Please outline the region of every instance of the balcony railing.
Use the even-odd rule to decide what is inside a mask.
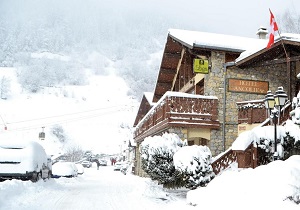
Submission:
[[[163,130],[168,127],[202,127],[218,129],[219,128],[218,113],[218,100],[216,97],[208,96],[197,95],[175,92],[166,92],[166,93],[137,125],[134,134],[134,138],[139,141],[146,137],[154,134]]]
[[[260,123],[264,122],[267,118],[268,117],[266,108],[265,107],[263,100],[254,100],[256,101],[251,101],[237,102],[238,108],[238,123],[240,124],[245,123],[249,124]]]
[[[262,123],[267,119],[269,115],[268,111],[270,111],[265,108],[264,101],[262,100],[255,100],[251,101],[237,102],[238,108],[238,124],[247,123],[247,124]],[[280,119],[280,123],[284,122],[285,121],[289,118],[289,114],[291,110],[291,109],[289,102],[286,106],[281,109]]]

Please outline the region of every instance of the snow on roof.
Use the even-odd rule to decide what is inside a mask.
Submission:
[[[204,32],[195,31],[191,31],[175,29],[169,29],[169,35],[175,39],[176,39],[181,42],[182,42],[191,47],[197,47],[214,49],[231,51],[242,52],[250,48],[259,44],[259,43],[263,43],[267,46],[267,40],[257,39],[253,38],[249,38],[236,36],[220,34]]]
[[[260,51],[266,48],[268,40],[268,39],[264,40],[260,41],[262,42],[257,42],[256,45],[249,46],[246,51],[242,52],[240,56],[236,59],[236,62],[238,62]],[[300,34],[284,33],[280,35],[282,36],[281,37],[277,35],[275,38],[274,43],[278,42],[282,39],[283,40],[287,40],[291,41],[300,42]]]
[[[244,151],[253,141],[257,142],[261,139],[266,139],[272,141],[274,140],[274,126],[266,126],[260,127],[262,126],[258,126],[249,131],[245,131],[239,135],[232,145],[232,150],[240,150]],[[300,138],[300,130],[299,125],[294,124],[291,120],[287,120],[285,126],[277,126],[277,138],[283,138],[283,136],[285,136],[287,132],[292,136],[294,137],[297,142]]]
[[[233,143],[232,146],[232,150],[241,150],[243,151],[254,141],[258,142],[261,139],[265,139],[273,141],[274,137],[274,126],[262,126],[264,127],[257,126],[251,130],[241,133]],[[286,129],[282,126],[277,126],[277,137],[280,138],[283,136],[284,136],[285,130]]]
[[[144,95],[146,99],[151,106],[155,104],[155,103],[152,102],[153,100],[154,93],[150,92],[144,92]]]
[[[169,29],[169,35],[173,38],[182,43],[190,47],[190,48],[195,47],[207,48],[212,49],[229,51],[242,52],[240,56],[235,60],[238,62],[266,48],[267,44],[269,40],[267,39],[259,39],[228,35],[212,33],[204,32],[183,30],[177,29]],[[275,36],[275,43],[282,39],[291,41],[300,42],[300,34],[284,33],[280,36]]]

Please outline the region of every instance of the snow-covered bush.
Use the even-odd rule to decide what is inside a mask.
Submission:
[[[243,132],[238,137],[233,143],[231,149],[236,150],[243,151],[247,149],[250,144],[253,144],[254,147],[257,147],[259,161],[258,159],[258,164],[263,165],[268,164],[274,160],[275,147],[274,146],[274,126],[257,126],[251,130]],[[279,159],[285,160],[294,155],[300,155],[300,126],[296,124],[293,120],[287,120],[284,125],[277,125],[277,138],[276,142],[277,146],[277,154]]]
[[[285,134],[287,135],[283,137],[284,139],[283,144],[282,142],[282,146],[284,149],[283,154],[283,158],[284,160],[291,156],[295,154],[300,154],[300,141],[295,141],[295,137],[292,136],[288,133]]]
[[[166,188],[176,188],[184,186],[185,184],[182,179],[180,171],[176,170],[173,161],[173,154],[186,144],[175,134],[170,134],[166,133],[161,136],[147,137],[142,143],[140,148],[141,156],[142,169],[147,173],[152,180],[156,180],[160,184],[161,184]]]
[[[191,146],[187,146],[185,140],[184,142],[175,134],[165,134],[162,136],[147,137],[142,143],[140,148],[141,156],[142,168],[149,176],[152,180],[156,180],[166,188],[173,188],[186,187],[190,189],[194,189],[200,186],[205,186],[215,177],[211,164],[211,152],[208,147],[195,145]]]
[[[256,147],[263,153],[265,163],[271,162],[273,160],[274,152],[274,126],[264,126],[262,127],[256,127],[249,131],[241,133],[245,135],[240,135],[233,144],[232,147],[235,150],[243,150],[247,148],[247,146],[241,146],[241,143],[245,142],[249,142],[249,143],[253,142]],[[284,160],[292,155],[296,154],[300,154],[300,130],[299,125],[295,124],[292,120],[287,120],[284,126],[277,126],[277,141],[276,139],[277,147],[277,151],[279,158]]]
[[[175,169],[180,170],[183,175],[184,182],[186,183],[185,186],[190,189],[195,189],[200,186],[206,186],[215,176],[211,165],[211,161],[212,156],[211,152],[207,146],[202,146],[194,145],[192,146],[188,146],[180,148],[174,155],[173,159],[175,167]]]

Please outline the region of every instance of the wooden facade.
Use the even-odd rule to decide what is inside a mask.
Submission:
[[[217,98],[209,97],[189,97],[189,94],[183,95],[172,94],[172,92],[168,92],[148,113],[140,124],[136,125],[136,128],[134,132],[135,140],[137,142],[141,142],[145,137],[160,133],[170,127],[201,128],[213,128],[218,129],[219,127],[218,115],[217,114],[218,102]]]

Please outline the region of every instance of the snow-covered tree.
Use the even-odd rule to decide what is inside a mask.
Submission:
[[[10,92],[10,81],[7,77],[3,76],[0,80],[0,93],[1,99],[7,99],[8,95]]]
[[[51,129],[51,133],[55,136],[56,136],[59,141],[59,142],[64,143],[66,142],[67,138],[67,136],[62,126],[57,124],[58,125],[54,125]]]
[[[194,145],[192,146],[188,146],[180,148],[174,155],[173,158],[174,164],[176,169],[180,171],[183,175],[184,182],[186,183],[185,186],[190,189],[195,189],[198,187],[202,187],[207,185],[215,176],[213,169],[211,165],[212,160],[212,156],[211,152],[207,146],[202,146]]]
[[[185,184],[183,180],[182,175],[180,171],[176,170],[173,162],[173,156],[176,151],[180,148],[186,144],[175,134],[170,134],[166,133],[161,136],[147,137],[142,143],[140,149],[142,161],[142,169],[149,175],[152,180],[156,180],[160,184],[161,184],[166,188],[176,188],[184,186]]]
[[[287,9],[281,17],[279,17],[279,22],[281,29],[282,32],[291,33],[300,33],[300,18],[299,14],[296,13],[296,10],[293,10]]]
[[[80,146],[76,145],[74,146],[72,146],[67,148],[65,153],[64,155],[66,160],[69,161],[74,162],[78,161],[82,159],[84,155],[84,151]]]

